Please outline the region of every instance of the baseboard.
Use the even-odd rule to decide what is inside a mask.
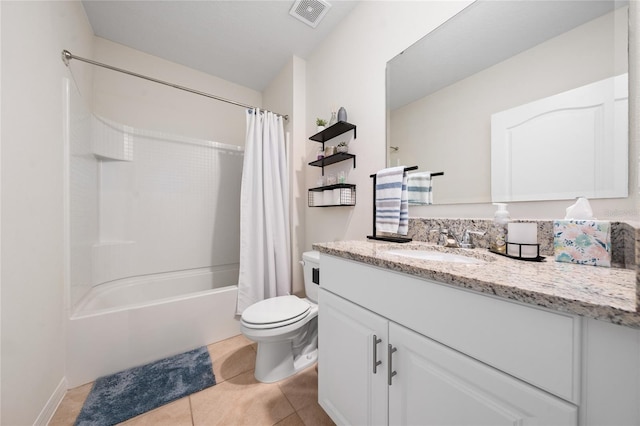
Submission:
[[[44,426],[48,425],[56,410],[62,401],[66,393],[67,389],[67,382],[66,377],[63,377],[59,384],[54,391],[34,422],[33,426]]]

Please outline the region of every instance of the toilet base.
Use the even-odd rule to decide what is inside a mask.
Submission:
[[[258,344],[254,377],[259,381],[265,383],[273,383],[284,379],[308,367],[317,361],[317,349],[305,354],[304,353],[294,359],[291,348],[291,341],[283,341],[279,342],[259,342]]]

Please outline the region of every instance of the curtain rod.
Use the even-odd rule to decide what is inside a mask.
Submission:
[[[154,82],[199,95],[246,108],[256,110],[257,108],[253,106],[241,103],[203,92],[186,87],[164,81],[119,68],[71,54],[68,50],[62,50],[62,60],[68,67],[70,59],[75,59],[86,63],[98,66]],[[273,113],[287,120],[288,120],[288,115],[278,114],[280,113]]]

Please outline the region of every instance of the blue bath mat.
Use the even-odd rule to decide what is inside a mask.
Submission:
[[[185,353],[160,360],[149,364],[97,379],[75,423],[78,426],[103,426],[116,424],[203,389],[215,385],[215,377],[213,373],[212,364],[207,348],[203,347]]]

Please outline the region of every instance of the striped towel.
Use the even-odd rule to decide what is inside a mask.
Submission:
[[[404,165],[381,170],[376,175],[376,230],[383,232],[387,232],[407,235],[408,231],[408,209],[407,176]]]
[[[432,183],[431,172],[416,172],[408,175],[407,185],[408,197],[408,203],[414,205],[429,205],[433,204],[432,189]]]

